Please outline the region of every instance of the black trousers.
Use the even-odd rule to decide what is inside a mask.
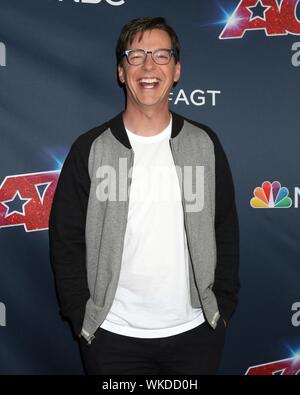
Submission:
[[[217,374],[221,360],[222,351],[224,346],[226,329],[222,318],[220,318],[215,329],[211,328],[206,321],[195,328],[179,334],[162,338],[139,338],[126,336],[113,333],[99,327],[95,334],[95,338],[90,345],[82,337],[78,339],[84,368],[87,375],[154,375],[158,374],[197,375]]]

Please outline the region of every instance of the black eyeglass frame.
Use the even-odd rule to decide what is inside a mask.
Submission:
[[[146,60],[147,54],[151,54],[152,59],[156,64],[160,65],[164,65],[169,64],[170,60],[173,55],[176,60],[176,52],[174,49],[164,48],[158,48],[152,51],[147,51],[139,48],[135,48],[133,49],[125,50],[123,54],[120,56],[119,61],[125,56],[129,64],[133,66],[139,66],[144,64]],[[131,53],[129,52],[138,51],[136,50],[143,51],[144,53],[144,58],[142,62],[140,64],[136,65],[129,62],[128,55]],[[164,50],[169,52],[170,56],[170,58],[168,62],[166,63],[157,63],[154,58],[154,54],[159,51],[162,51],[160,50]]]

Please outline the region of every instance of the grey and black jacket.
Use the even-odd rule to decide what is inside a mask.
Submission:
[[[54,196],[49,221],[49,235],[50,257],[56,284],[61,315],[70,321],[75,336],[82,335],[89,343],[93,340],[95,332],[105,319],[113,302],[119,278],[130,195],[130,187],[131,177],[119,167],[120,158],[128,164],[128,170],[133,166],[134,154],[123,123],[122,112],[111,120],[80,135],[73,143],[62,168]],[[239,287],[239,229],[232,176],[226,155],[215,133],[208,127],[185,118],[172,112],[173,119],[170,140],[170,147],[176,167],[184,172],[184,166],[202,166],[204,183],[202,190],[204,201],[202,209],[198,211],[187,210],[188,203],[184,192],[185,184],[179,177],[189,253],[189,271],[191,306],[197,308],[202,307],[207,322],[215,329],[220,316],[228,321],[237,304]],[[129,199],[98,199],[97,188],[101,180],[99,169],[104,166],[113,167],[120,182],[126,176],[129,187]]]

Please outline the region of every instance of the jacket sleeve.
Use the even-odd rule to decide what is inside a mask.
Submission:
[[[86,303],[90,295],[87,282],[86,263],[85,225],[90,183],[87,165],[87,158],[85,159],[77,146],[75,140],[66,158],[59,177],[51,208],[49,220],[49,244],[50,260],[55,280],[60,310],[61,315],[67,319],[71,324],[73,333],[76,337],[80,334],[84,317]]]
[[[228,322],[235,308],[238,301],[238,292],[240,287],[239,272],[239,226],[235,200],[235,194],[232,176],[228,161],[224,151],[216,135],[214,133],[215,157],[216,191],[215,229],[217,252],[217,260],[213,290],[216,296],[219,309],[221,316]]]

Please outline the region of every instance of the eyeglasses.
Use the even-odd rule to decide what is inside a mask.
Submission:
[[[145,61],[148,53],[151,53],[152,58],[155,63],[161,65],[165,65],[169,63],[173,54],[175,57],[175,51],[172,49],[167,49],[161,48],[163,49],[156,49],[152,51],[146,51],[142,49],[135,49],[125,50],[123,54],[121,55],[120,59],[124,56],[126,56],[129,64],[132,65],[136,66],[144,64]]]

